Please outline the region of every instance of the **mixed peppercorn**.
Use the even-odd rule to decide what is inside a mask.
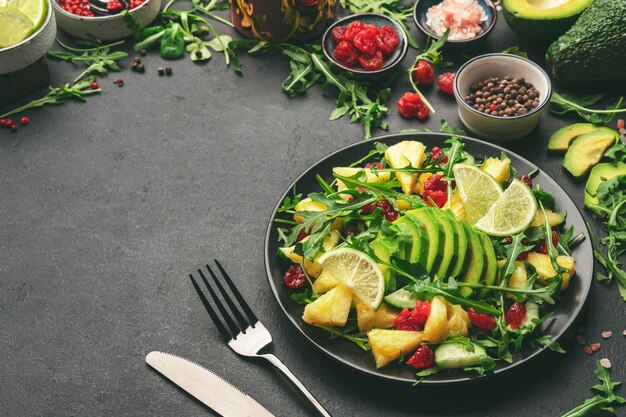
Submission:
[[[332,35],[335,43],[334,56],[337,61],[344,66],[352,68],[358,64],[364,69],[368,71],[380,70],[383,67],[384,59],[392,55],[396,50],[399,44],[399,35],[392,26],[384,25],[379,28],[374,25],[355,20],[346,26],[337,26],[332,29]]]
[[[523,78],[515,78],[507,76],[502,79],[498,77],[491,77],[470,86],[470,94],[464,97],[465,102],[475,109],[486,114],[495,116],[504,117],[520,116],[526,114],[534,109],[538,107],[540,93],[534,86]]]

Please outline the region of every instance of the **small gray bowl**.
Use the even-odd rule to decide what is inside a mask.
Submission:
[[[481,137],[500,142],[511,142],[527,135],[537,126],[543,113],[547,110],[552,92],[551,82],[546,72],[537,64],[525,58],[509,54],[494,53],[478,56],[468,61],[457,71],[454,83],[454,93],[457,104],[459,117],[465,126],[472,132]],[[524,115],[505,117],[486,114],[475,109],[463,99],[469,92],[471,85],[491,77],[506,77],[504,76],[523,77],[539,91],[539,105]]]
[[[101,40],[107,41],[120,39],[132,35],[132,29],[127,26],[121,14],[117,14],[108,16],[101,16],[89,17],[72,14],[60,7],[56,0],[51,0],[59,27],[64,31],[75,37],[83,39],[88,39],[94,37]],[[136,19],[140,27],[143,28],[150,24],[157,16],[161,7],[161,0],[146,0],[143,4],[129,11]]]
[[[328,27],[322,38],[322,45],[325,56],[336,66],[352,74],[357,78],[362,79],[376,79],[381,78],[393,72],[399,68],[401,63],[407,52],[408,46],[408,40],[406,34],[401,26],[394,20],[384,15],[375,13],[363,13],[348,16],[333,23]],[[337,61],[334,55],[334,50],[336,45],[332,35],[333,28],[340,26],[345,26],[356,20],[379,27],[385,25],[389,25],[398,33],[399,39],[399,45],[392,55],[384,59],[382,69],[369,71],[359,67],[348,67]]]
[[[32,64],[45,55],[53,44],[56,36],[56,27],[55,16],[50,5],[48,5],[46,18],[41,27],[27,38],[16,44],[4,48],[0,48],[0,74],[5,74],[14,72],[24,68]]]

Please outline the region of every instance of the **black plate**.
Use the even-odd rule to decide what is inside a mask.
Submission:
[[[402,140],[418,140],[429,148],[433,146],[443,147],[445,141],[451,135],[436,133],[391,134],[348,146],[322,159],[297,178],[280,199],[270,221],[266,235],[265,248],[265,264],[270,286],[280,306],[290,321],[311,343],[334,359],[356,370],[385,379],[411,383],[415,383],[415,373],[410,366],[393,364],[377,370],[371,353],[363,351],[352,343],[337,339],[331,340],[326,332],[303,322],[301,318],[303,307],[289,298],[292,293],[282,282],[282,277],[288,266],[276,256],[279,247],[277,227],[273,220],[285,196],[290,195],[295,184],[299,193],[307,194],[320,189],[314,177],[318,173],[328,181],[332,180],[332,167],[344,166],[366,155],[373,147],[375,141],[390,145]],[[573,255],[576,261],[576,274],[571,280],[569,286],[553,309],[554,317],[544,323],[542,329],[552,336],[557,341],[573,323],[583,307],[591,285],[593,272],[593,258],[591,244],[583,218],[576,206],[564,190],[544,172],[540,171],[534,181],[555,196],[556,201],[560,208],[567,211],[566,227],[574,226],[576,233],[583,232],[587,238],[575,248]],[[504,150],[520,173],[530,172],[537,168],[533,163],[499,146],[475,139],[463,137],[467,151],[478,158],[489,156],[498,157]],[[461,371],[443,372],[426,378],[421,384],[437,384],[462,382],[477,379],[476,374],[468,374]],[[513,364],[499,364],[494,371],[496,375],[524,363],[544,350],[543,346],[535,349],[527,349],[513,355]]]

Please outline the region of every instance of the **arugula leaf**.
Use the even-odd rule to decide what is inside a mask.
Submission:
[[[616,103],[604,110],[588,108],[587,106],[595,104],[603,98],[603,94],[583,95],[574,95],[553,91],[550,101],[551,105],[551,112],[560,115],[570,112],[576,112],[582,118],[593,124],[605,124],[611,121],[617,113],[621,113],[626,112],[626,107],[621,107],[624,97],[620,97]]]
[[[515,55],[523,57],[528,58],[528,56],[527,52],[521,50],[519,46],[511,46],[502,51],[502,53]]]
[[[134,15],[127,10],[123,10],[121,13],[122,19],[128,28],[132,30],[134,39],[138,41],[142,39],[141,37],[142,31],[138,22]]]
[[[52,58],[74,63],[82,63],[89,66],[78,76],[72,81],[75,83],[86,76],[95,73],[102,75],[106,74],[110,71],[121,71],[118,61],[128,56],[127,52],[119,51],[111,51],[112,47],[121,45],[126,41],[120,41],[105,45],[88,48],[74,48],[67,45],[58,39],[56,41],[65,51],[55,50],[48,50],[47,55]]]
[[[600,361],[596,361],[595,375],[601,383],[593,386],[591,389],[599,394],[587,400],[582,404],[565,413],[560,417],[581,417],[590,415],[598,411],[607,411],[615,415],[614,406],[626,403],[626,399],[614,393],[615,388],[622,384],[619,382],[612,382],[610,376],[610,371],[602,366]]]
[[[331,339],[334,338],[341,338],[349,341],[355,344],[360,348],[365,351],[369,351],[370,349],[367,338],[361,336],[357,333],[350,333],[350,328],[342,332],[334,328],[318,324],[314,324],[314,326],[324,330],[332,335]]]
[[[467,134],[466,133],[463,129],[457,128],[450,126],[446,120],[445,119],[441,119],[440,123],[440,127],[439,131],[443,133],[447,133],[453,135],[459,135],[463,136]]]
[[[317,299],[319,297],[312,293],[311,289],[306,288],[303,292],[299,293],[295,293],[290,295],[290,298],[298,304],[302,305],[306,305],[311,303]]]
[[[559,353],[566,353],[566,351],[561,347],[559,343],[553,340],[551,335],[543,335],[536,338],[531,341],[531,345],[540,345],[544,346],[553,351]]]

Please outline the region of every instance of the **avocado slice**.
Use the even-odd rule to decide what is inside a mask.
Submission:
[[[419,227],[419,226],[410,216],[403,216],[394,222],[394,227],[397,227],[403,233],[411,238],[411,244],[407,245],[403,254],[402,257],[412,263],[418,263],[425,267],[428,255],[428,243],[426,231]]]
[[[485,262],[485,268],[483,272],[483,280],[486,285],[492,285],[495,283],[498,273],[498,267],[497,260],[494,247],[490,237],[484,233],[478,231],[477,233],[481,240]],[[481,297],[484,297],[490,290],[482,289],[480,292]]]
[[[564,84],[573,84],[604,80],[626,80],[626,72],[623,68],[626,64],[626,35],[626,2],[622,0],[595,0],[582,14],[570,29],[549,46],[546,56],[546,65],[550,74],[560,82]],[[577,3],[570,0],[568,3]]]
[[[447,217],[451,225],[455,230],[457,242],[455,247],[456,257],[455,262],[452,262],[448,271],[448,275],[456,278],[459,277],[466,267],[467,262],[469,262],[469,256],[467,256],[468,250],[468,238],[465,229],[458,218],[449,210],[443,210],[442,214]]]
[[[604,217],[605,213],[593,208],[594,205],[598,205],[599,201],[597,197],[597,189],[602,181],[611,179],[611,178],[622,175],[626,175],[626,163],[620,162],[612,163],[606,162],[608,163],[600,163],[593,167],[590,173],[585,187],[584,198],[584,206],[599,216]]]
[[[552,134],[548,142],[547,149],[553,152],[566,152],[573,140],[579,136],[586,134],[599,129],[599,127],[590,123],[576,123],[563,127]]]
[[[439,224],[444,236],[444,243],[443,256],[436,270],[436,273],[439,278],[446,278],[451,265],[456,262],[458,250],[458,239],[456,229],[451,224],[447,217],[440,208],[431,207],[425,208],[431,216],[433,220]]]
[[[607,149],[619,140],[618,132],[605,128],[596,130],[578,137],[571,144],[564,157],[562,164],[574,177],[579,178],[583,176],[595,165],[600,161]]]
[[[425,265],[426,271],[430,274],[436,271],[443,258],[445,239],[444,231],[437,221],[435,221],[425,208],[419,208],[421,209],[407,210],[406,215],[412,218],[420,228],[426,232],[428,243],[428,253],[427,260]]]
[[[529,39],[552,40],[564,33],[574,24],[580,13],[590,5],[593,0],[573,0],[565,1],[543,0],[503,0],[502,4],[504,16],[507,23],[513,31],[524,37]]]
[[[370,242],[370,246],[377,257],[384,262],[389,263],[392,256],[397,256],[400,252],[399,239],[379,236]],[[382,271],[385,282],[385,291],[396,291],[396,284],[395,273],[384,264],[377,264]]]
[[[465,230],[468,237],[468,254],[470,259],[467,268],[461,278],[463,282],[472,283],[478,283],[481,279],[486,268],[486,257],[484,254],[483,243],[477,231],[471,226],[465,222],[461,222]],[[468,297],[473,293],[473,289],[466,287],[461,287],[460,292],[463,296]]]
[[[475,366],[482,366],[486,368],[492,368],[495,363],[493,359],[489,357],[483,347],[468,340],[466,341],[473,345],[473,351],[469,352],[463,344],[451,342],[438,345],[434,353],[436,366],[440,369],[448,369],[463,368]]]

